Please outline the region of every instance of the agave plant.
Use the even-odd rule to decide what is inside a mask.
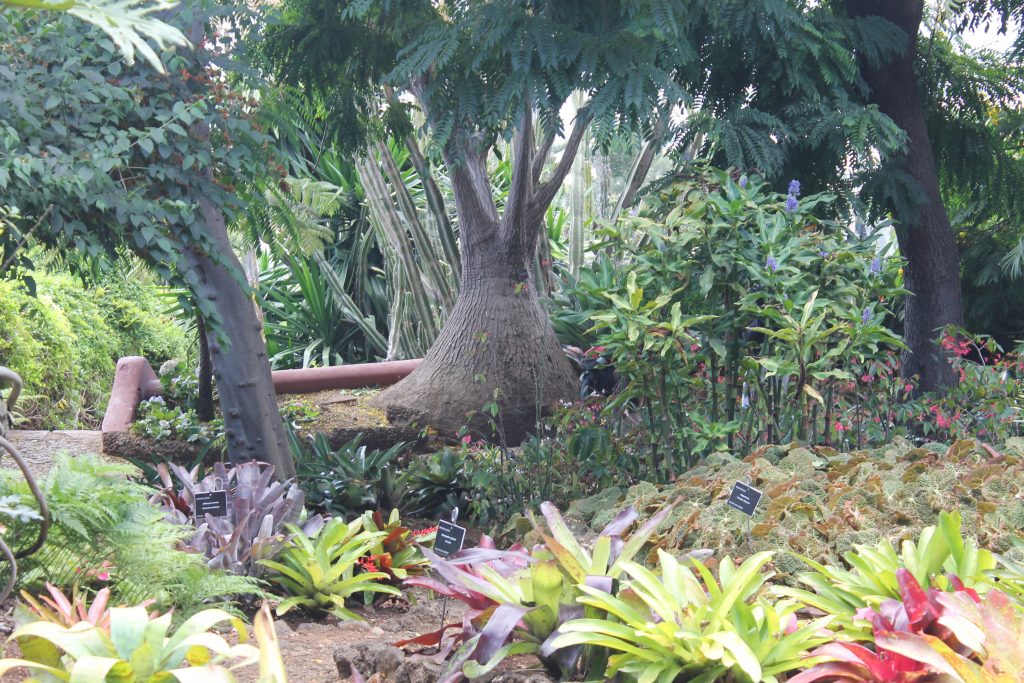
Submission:
[[[365,510],[397,507],[400,485],[394,474],[392,461],[407,449],[407,443],[399,443],[384,451],[375,449],[369,450],[362,443],[362,434],[335,450],[323,434],[318,433],[305,441],[293,430],[288,430],[288,436],[295,461],[298,482],[305,493],[311,507],[334,515],[349,516],[361,515]]]
[[[371,592],[400,595],[399,589],[378,582],[388,580],[388,574],[377,571],[357,572],[358,560],[368,554],[379,541],[387,536],[387,532],[379,531],[374,532],[363,529],[361,517],[348,524],[339,518],[333,518],[310,537],[296,527],[289,526],[292,536],[278,556],[278,561],[260,559],[259,563],[273,571],[267,579],[282,589],[289,596],[276,607],[279,616],[296,607],[327,611],[342,620],[360,620],[359,616],[346,607],[346,601],[356,593]]]
[[[621,567],[629,579],[617,595],[584,584],[579,602],[601,611],[607,617],[576,619],[561,625],[552,644],[555,648],[585,645],[608,648],[617,652],[609,657],[605,680],[623,674],[641,681],[688,681],[710,683],[728,678],[745,682],[777,681],[779,675],[800,667],[804,652],[831,639],[824,629],[831,616],[798,625],[793,614],[802,606],[794,601],[773,602],[755,597],[770,575],[762,571],[773,555],[769,552],[758,553],[736,568],[728,557],[720,564],[720,583],[699,560],[690,560],[685,564],[663,551],[658,551],[661,576],[633,561],[623,561]],[[700,575],[699,579],[686,564],[692,564]]]
[[[469,499],[471,484],[467,470],[466,457],[456,449],[446,448],[444,450],[414,461],[401,477],[401,484],[405,491],[402,503],[404,512],[408,515],[423,516],[429,518],[435,518],[449,514],[456,507],[466,507]]]
[[[67,626],[49,621],[34,621],[14,630],[12,638],[32,644],[22,648],[25,659],[0,659],[0,675],[20,666],[33,670],[38,681],[101,681],[114,682],[178,680],[182,683],[229,683],[235,681],[230,669],[259,662],[260,653],[257,648],[244,642],[233,646],[210,629],[226,621],[236,628],[242,641],[247,637],[247,630],[243,623],[222,610],[212,609],[197,613],[171,632],[171,613],[151,617],[143,606],[110,609],[110,631],[84,621]]]
[[[160,464],[157,469],[164,488],[150,500],[163,507],[167,520],[181,524],[193,523],[195,493],[227,489],[227,517],[215,517],[208,514],[201,520],[196,520],[196,532],[185,544],[187,550],[206,555],[210,567],[242,575],[260,575],[260,560],[273,558],[283,547],[288,537],[287,526],[298,524],[303,513],[304,495],[300,487],[292,482],[281,483],[273,480],[273,466],[253,461],[227,469],[222,463],[217,463],[209,474],[198,481],[198,467],[190,471],[175,464]],[[324,524],[321,515],[312,515],[291,533],[313,534]],[[172,472],[180,488],[175,487]]]

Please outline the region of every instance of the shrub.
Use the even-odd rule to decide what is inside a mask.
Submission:
[[[829,437],[837,386],[853,379],[850,358],[873,358],[886,348],[900,347],[900,338],[885,327],[891,303],[901,294],[898,259],[880,255],[876,238],[856,239],[834,218],[833,195],[806,197],[793,206],[755,175],[742,184],[731,173],[700,169],[650,194],[640,216],[603,231],[604,240],[592,245],[595,253],[610,251],[618,264],[629,263],[629,268],[599,268],[600,278],[581,278],[567,295],[576,300],[572,309],[552,313],[562,328],[583,323],[628,385],[614,406],[635,400],[631,411],[645,437],[642,477],[652,481],[666,481],[710,452],[732,448],[746,451],[758,444]]]
[[[12,281],[0,281],[0,365],[9,366],[22,376],[27,389],[18,405],[23,426],[38,428],[71,428],[95,425],[102,416],[108,397],[116,360],[125,355],[146,355],[151,362],[161,362],[169,354],[184,351],[183,332],[169,320],[143,305],[156,305],[144,292],[134,304],[121,298],[131,292],[84,288],[79,280],[67,274],[36,273],[37,296],[30,296],[20,284]],[[129,318],[125,308],[133,308]]]

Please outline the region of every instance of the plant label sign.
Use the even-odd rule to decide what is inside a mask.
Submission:
[[[209,514],[215,517],[224,517],[228,515],[227,504],[227,490],[216,490],[218,491],[198,492],[194,493],[194,500],[195,514],[197,521]]]
[[[441,557],[448,557],[456,553],[462,549],[465,541],[466,532],[466,528],[457,525],[453,522],[443,519],[438,522],[438,527],[434,542],[433,551]]]
[[[742,482],[736,482],[730,494],[727,504],[732,507],[742,512],[748,516],[752,516],[763,494],[760,490]]]

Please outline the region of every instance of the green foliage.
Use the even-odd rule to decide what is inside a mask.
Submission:
[[[230,211],[238,202],[232,183],[260,174],[263,136],[254,130],[241,111],[248,102],[226,87],[223,77],[211,74],[210,55],[198,50],[182,50],[164,55],[170,78],[146,67],[125,67],[113,43],[92,28],[67,18],[42,22],[36,14],[3,14],[0,31],[11,38],[0,45],[0,84],[9,95],[0,104],[0,187],[7,203],[18,208],[25,224],[46,216],[34,236],[36,240],[96,256],[126,245],[142,256],[169,282],[199,284],[192,263],[185,258],[187,246],[202,252],[210,249],[208,230],[197,230],[199,200]],[[205,22],[204,8],[197,5],[167,18],[173,23]],[[218,321],[217,312],[208,300],[198,301],[209,321]],[[231,68],[231,61],[223,58],[218,67]]]
[[[198,419],[195,410],[168,406],[161,395],[140,402],[135,420],[131,426],[132,433],[154,440],[175,440],[206,445],[224,441],[223,420],[217,419],[210,422],[203,422]]]
[[[362,435],[336,449],[332,448],[327,438],[320,432],[305,439],[289,428],[288,435],[296,468],[296,481],[305,493],[307,502],[313,509],[344,517],[360,515],[367,510],[380,510],[400,507],[402,487],[393,461],[407,449],[406,443],[399,443],[384,451],[376,449],[370,450],[361,444]]]
[[[407,516],[424,517],[432,519],[449,515],[456,506],[465,510],[471,490],[470,471],[467,455],[462,449],[445,448],[441,451],[415,459],[400,477],[400,484],[403,492],[401,503],[403,511]]]
[[[95,456],[74,456],[58,455],[52,468],[40,485],[49,506],[53,522],[47,541],[38,553],[20,562],[19,586],[31,590],[39,589],[47,582],[66,590],[77,583],[83,586],[110,585],[115,602],[133,604],[152,597],[159,608],[175,608],[176,618],[184,618],[211,602],[229,604],[233,596],[264,596],[255,580],[210,571],[201,555],[181,551],[177,547],[187,534],[180,526],[164,521],[162,512],[147,501],[153,491],[130,480],[138,472],[131,466],[110,463]],[[11,524],[6,539],[15,550],[35,535],[35,525],[30,522]],[[28,496],[27,486],[19,475],[5,474],[2,485],[3,494]]]
[[[311,536],[307,536],[297,527],[289,526],[290,539],[276,560],[261,560],[260,564],[272,570],[269,580],[290,596],[278,605],[277,614],[282,615],[296,607],[326,611],[341,619],[360,619],[357,615],[346,607],[346,601],[356,593],[377,593],[400,595],[400,590],[377,582],[388,579],[388,574],[377,571],[356,572],[358,560],[369,553],[379,541],[389,535],[383,531],[372,532],[363,528],[363,521],[361,517],[348,524],[336,516]]]
[[[798,200],[799,183],[790,196],[774,193],[760,176],[713,171],[695,165],[692,174],[681,175],[649,197],[640,217],[600,231],[605,239],[593,245],[594,253],[608,251],[631,268],[614,268],[608,257],[599,257],[598,275],[580,278],[568,295],[575,301],[572,310],[552,312],[562,331],[593,325],[586,331],[629,386],[609,405],[612,412],[635,402],[631,411],[648,437],[642,477],[665,481],[710,452],[799,439],[828,438],[838,387],[854,378],[850,359],[879,358],[884,350],[901,347],[900,339],[884,326],[890,303],[904,291],[899,286],[899,262],[879,252],[877,239],[856,239],[828,215],[834,211],[834,196],[818,195]]]
[[[33,671],[36,680],[45,681],[77,680],[92,682],[113,681],[197,680],[197,674],[205,681],[230,683],[235,680],[225,662],[231,662],[231,669],[256,663],[261,658],[258,648],[244,643],[247,628],[240,620],[221,610],[212,609],[199,612],[172,629],[172,615],[150,616],[144,606],[110,609],[110,626],[108,631],[83,621],[70,627],[47,621],[36,621],[19,627],[12,636],[22,642],[26,659],[0,659],[0,674],[22,665]],[[243,643],[231,646],[222,635],[210,632],[214,626],[229,622],[242,636]],[[204,667],[202,672],[188,670],[193,667]]]
[[[17,371],[26,382],[26,393],[18,404],[27,428],[70,428],[95,425],[101,416],[108,398],[116,360],[121,356],[146,354],[152,362],[159,362],[183,349],[183,334],[172,322],[158,313],[152,291],[112,281],[113,287],[84,288],[80,281],[67,274],[35,272],[36,296],[32,296],[17,282],[0,279],[0,363]],[[135,302],[126,302],[120,298],[137,290],[139,297]]]
[[[726,677],[739,681],[775,683],[780,675],[800,667],[805,650],[830,640],[823,630],[831,618],[814,620],[790,632],[787,627],[801,605],[795,602],[774,603],[756,594],[772,574],[761,572],[771,558],[770,552],[753,555],[736,568],[729,557],[720,563],[718,580],[698,561],[691,561],[698,573],[659,549],[660,576],[644,566],[625,560],[622,566],[629,579],[616,595],[584,585],[579,602],[599,610],[608,617],[573,620],[561,626],[552,646],[559,647],[582,645],[606,647],[616,652],[609,659],[605,679],[621,673],[635,680],[689,680],[709,683]]]
[[[814,571],[797,574],[797,580],[811,589],[813,593],[800,589],[783,589],[784,593],[840,618],[848,627],[857,610],[867,607],[878,609],[884,600],[902,598],[897,570],[907,569],[918,584],[948,591],[954,589],[947,576],[955,576],[968,587],[984,594],[994,583],[987,573],[996,567],[996,559],[989,551],[979,548],[975,540],[962,538],[960,513],[941,512],[937,525],[923,529],[917,542],[905,540],[898,555],[890,542],[885,538],[873,547],[858,545],[842,556],[849,569],[820,563],[804,556],[800,559]]]

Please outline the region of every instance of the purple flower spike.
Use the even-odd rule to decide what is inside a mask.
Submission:
[[[819,257],[823,259],[827,258],[829,254],[826,250],[822,249],[820,249],[818,253]]]
[[[776,260],[773,255],[769,255],[766,261],[765,268],[774,272],[778,270],[778,265]]]
[[[742,188],[746,188],[748,180],[747,181],[747,176],[743,175],[739,180],[739,186]]]
[[[789,195],[786,200],[785,209],[788,212],[792,213],[796,211],[798,207],[798,202],[797,198],[792,195]]]
[[[794,179],[795,180],[791,180],[788,186],[788,194],[794,197],[799,197],[801,190],[801,185],[799,181]]]
[[[866,325],[871,320],[872,316],[872,311],[870,307],[865,307],[862,313],[862,323]]]
[[[876,257],[872,259],[870,266],[870,272],[873,274],[878,274],[882,272],[880,257]]]

